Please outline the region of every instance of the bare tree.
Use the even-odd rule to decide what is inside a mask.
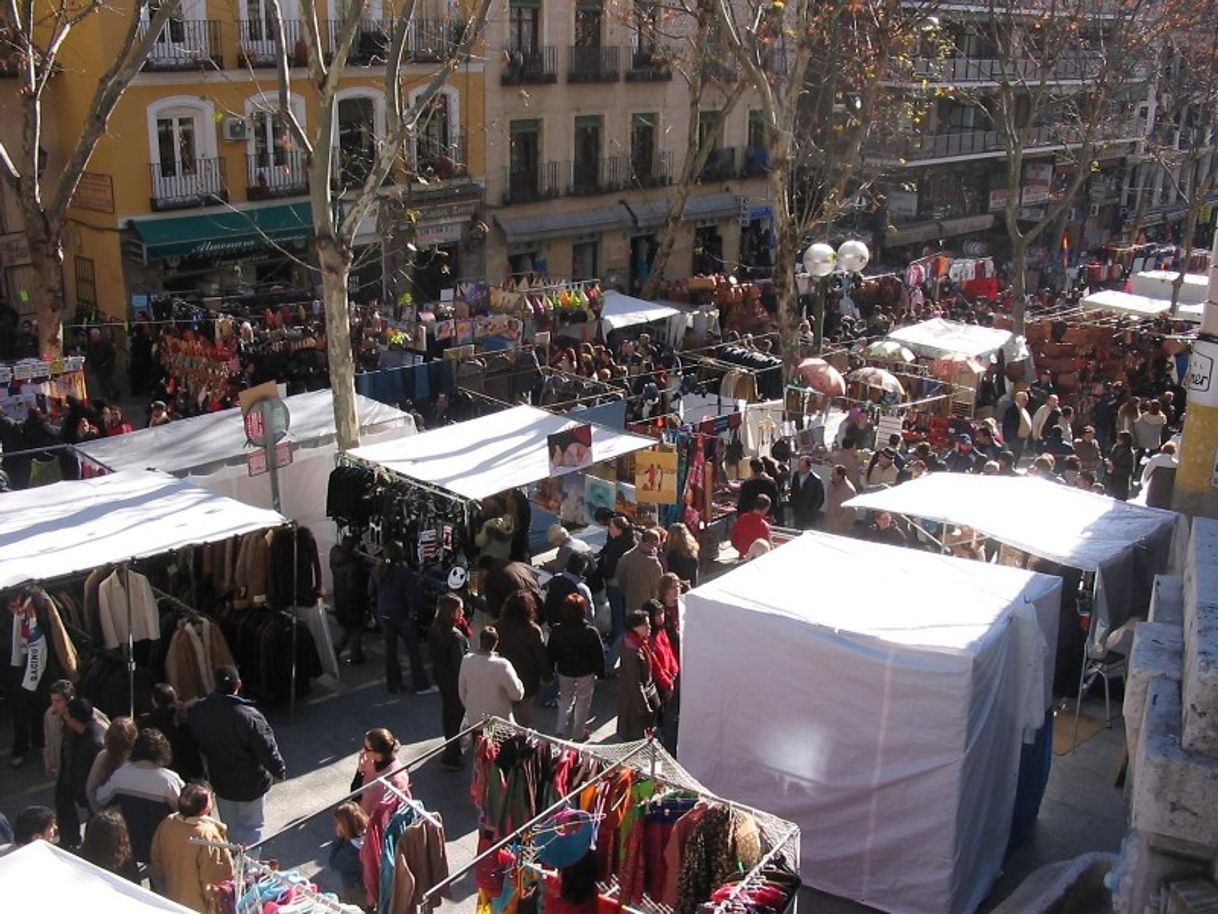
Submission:
[[[1024,330],[1026,303],[1026,268],[1028,248],[1048,234],[1051,227],[1060,224],[1090,175],[1099,152],[1112,142],[1136,137],[1141,129],[1129,116],[1148,77],[1158,29],[1150,0],[1116,0],[1098,5],[1091,0],[1044,0],[1030,5],[1024,0],[990,0],[973,27],[979,39],[993,48],[992,87],[956,93],[956,98],[971,102],[988,120],[1005,155],[1006,201],[1001,213],[1010,240],[1012,309],[1016,333]],[[1031,219],[1024,192],[1025,167],[1037,149],[1047,149],[1074,166],[1067,182],[1055,187],[1038,216]]]
[[[141,69],[166,22],[177,13],[180,0],[170,0],[151,8],[136,3],[117,11],[100,0],[53,0],[49,4],[30,0],[7,0],[0,16],[0,52],[11,59],[16,78],[17,111],[11,114],[21,120],[20,148],[10,149],[0,140],[0,176],[13,191],[22,215],[31,261],[38,281],[34,290],[40,350],[43,355],[58,355],[62,349],[62,313],[65,301],[63,269],[63,232],[72,198],[110,118],[129,85]],[[48,87],[63,65],[64,52],[71,48],[75,30],[94,16],[108,16],[107,25],[122,34],[115,58],[100,76],[84,123],[62,128],[65,135],[78,137],[61,169],[49,173],[42,168],[44,111]]]
[[[873,189],[883,170],[871,167],[863,154],[867,142],[895,120],[887,115],[891,107],[903,104],[895,94],[884,91],[881,78],[902,62],[935,9],[934,3],[906,4],[896,0],[798,0],[783,2],[715,0],[723,32],[751,87],[757,91],[768,142],[768,184],[775,240],[773,279],[785,377],[792,378],[799,355],[797,324],[799,316],[795,273],[800,252],[808,236],[824,237],[843,215],[874,200]]]
[[[317,101],[317,117],[308,131],[295,115],[289,103],[291,80],[289,62],[299,54],[286,46],[280,1],[270,0],[278,54],[279,92],[278,114],[305,155],[315,250],[322,283],[329,369],[339,447],[350,448],[359,444],[359,429],[355,406],[354,367],[350,328],[348,284],[359,226],[381,195],[383,186],[411,145],[421,122],[431,114],[432,102],[460,63],[468,56],[481,35],[491,0],[479,0],[465,19],[453,22],[455,43],[441,36],[442,48],[429,50],[443,58],[411,105],[404,94],[401,70],[408,54],[415,0],[406,0],[385,15],[393,15],[386,39],[382,71],[386,105],[385,133],[373,149],[365,150],[354,175],[346,163],[336,162],[334,143],[340,85],[362,23],[371,18],[372,0],[352,0],[342,5],[343,17],[327,30],[323,7],[314,0],[301,0],[302,39],[307,53],[306,80],[313,86]]]

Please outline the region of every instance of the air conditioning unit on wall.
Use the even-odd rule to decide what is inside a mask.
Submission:
[[[227,117],[223,119],[223,137],[225,141],[235,142],[236,141],[244,141],[248,138],[249,128],[248,122],[245,118],[237,117]]]

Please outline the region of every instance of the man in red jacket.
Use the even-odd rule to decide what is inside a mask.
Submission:
[[[771,505],[771,500],[768,495],[760,494],[755,497],[752,510],[738,516],[731,535],[731,542],[741,558],[745,557],[753,543],[760,539],[772,544],[771,527],[767,519]]]

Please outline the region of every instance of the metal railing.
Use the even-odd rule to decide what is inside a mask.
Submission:
[[[571,83],[601,83],[618,81],[621,72],[620,61],[620,48],[615,46],[570,46],[569,51],[567,81]]]
[[[741,172],[742,177],[759,177],[769,173],[768,155],[768,149],[762,146],[750,146],[745,148]]]
[[[633,187],[650,188],[667,186],[673,183],[674,178],[673,165],[673,155],[671,151],[658,151],[649,156],[639,155],[620,156],[625,178],[622,184],[623,189]]]
[[[714,83],[729,84],[736,82],[738,78],[738,69],[735,60],[729,57],[722,59],[708,58],[701,63],[703,80]],[[731,54],[725,48],[724,54]]]
[[[263,19],[244,19],[239,22],[239,35],[240,45],[238,59],[240,67],[269,68],[276,66],[277,56],[277,48],[274,31],[270,23]],[[300,52],[301,24],[300,20],[282,20],[283,40],[291,66],[303,66],[308,62]]]
[[[247,156],[247,197],[250,201],[305,194],[308,189],[308,179],[306,157],[301,152],[278,149]]]
[[[650,47],[632,47],[630,57],[629,66],[625,74],[625,81],[632,82],[667,81],[672,80],[672,69],[667,53],[663,48],[654,46]]]
[[[917,58],[914,62],[913,78],[958,83],[1021,81],[1037,82],[1043,79],[1050,81],[1081,81],[1094,78],[1104,66],[1103,60],[1092,56],[1072,56],[1055,61],[1050,66],[1033,59],[1006,60],[963,56],[945,58]]]
[[[872,157],[892,157],[912,161],[1002,153],[1007,150],[1007,142],[1003,132],[992,130],[968,130],[919,136],[880,143],[870,153]],[[1024,149],[1081,145],[1085,131],[1070,125],[1026,127],[1019,131],[1020,141]],[[1096,140],[1107,141],[1136,138],[1140,135],[1134,122],[1122,121],[1100,126],[1096,131]]]
[[[332,153],[331,180],[335,189],[340,191],[363,186],[376,162],[376,149],[351,146],[339,146],[334,148]]]
[[[151,188],[151,208],[155,211],[209,205],[227,201],[224,160],[217,158],[199,158],[180,162],[150,163]]]
[[[572,196],[584,196],[614,191],[620,187],[623,173],[622,164],[617,157],[591,159],[576,159],[568,163],[568,173],[569,177],[566,193]]]
[[[700,177],[702,181],[714,181],[731,179],[737,176],[736,153],[736,147],[724,147],[712,151],[701,172]]]
[[[418,62],[440,62],[447,59],[455,52],[461,41],[464,34],[464,23],[451,19],[427,19],[413,18],[410,24],[407,39],[407,50],[411,60]]]
[[[507,49],[501,76],[501,85],[550,84],[557,81],[556,47],[548,45],[532,49]]]
[[[220,25],[219,20],[198,20],[186,19],[169,21],[151,48],[143,66],[144,71],[163,71],[190,70],[206,67],[224,68],[221,48]],[[147,32],[147,25],[141,29],[141,39]]]
[[[513,170],[510,166],[505,169],[505,177],[503,197],[503,205],[526,203],[559,196],[559,163],[553,161],[537,163],[534,167]]]

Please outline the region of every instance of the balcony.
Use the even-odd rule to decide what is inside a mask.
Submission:
[[[501,85],[527,85],[552,84],[557,82],[556,48],[552,46],[543,46],[536,49],[523,50],[517,49],[508,49],[505,53],[506,57],[501,74]]]
[[[741,172],[742,177],[749,178],[762,177],[769,173],[768,156],[768,149],[761,146],[750,146],[745,148],[743,166]]]
[[[506,168],[502,205],[509,205],[527,203],[557,197],[559,193],[559,162],[539,162],[535,166],[523,169]]]
[[[722,52],[726,56],[721,59],[707,59],[702,62],[701,69],[703,81],[720,84],[734,84],[738,78],[738,73],[736,61],[730,57],[731,52],[724,48]]]
[[[239,65],[243,68],[274,68],[277,64],[277,47],[274,32],[269,22],[261,19],[246,19],[239,22],[240,45],[238,56]],[[302,33],[300,20],[284,20],[282,23],[284,44],[287,50],[290,65],[298,67],[307,65],[307,58],[300,41]]]
[[[407,38],[407,54],[413,62],[427,63],[444,62],[456,51],[463,37],[464,25],[461,21],[450,19],[426,19],[414,18],[409,27]]]
[[[703,168],[700,177],[701,181],[718,181],[731,179],[737,177],[736,151],[734,147],[716,149],[712,151]]]
[[[153,45],[143,66],[144,71],[185,71],[209,68],[223,69],[223,59],[221,49],[220,22],[216,20],[171,20],[163,29],[161,34]],[[143,28],[141,38],[148,29]]]
[[[151,210],[158,211],[205,206],[227,202],[228,196],[226,186],[224,160],[217,158],[197,158],[178,162],[154,163],[150,164],[151,188]]]
[[[307,164],[305,154],[278,149],[274,151],[247,156],[247,199],[252,200],[262,200],[301,195],[308,192]]]
[[[671,185],[674,179],[673,164],[673,154],[669,151],[661,151],[648,156],[643,155],[617,156],[621,163],[619,167],[624,177],[621,183],[621,189],[662,187]]]
[[[1039,61],[1024,59],[1005,61],[1000,59],[959,56],[944,58],[915,58],[912,78],[917,81],[947,82],[953,84],[996,84],[1008,82],[1038,83],[1043,79],[1050,82],[1081,82],[1095,77],[1104,65],[1102,59],[1080,55],[1059,60],[1047,74]]]
[[[442,181],[463,179],[468,177],[467,153],[467,138],[463,129],[452,142],[440,142],[430,137],[422,136],[417,139],[415,155],[415,173],[430,182],[436,180]]]
[[[357,146],[340,146],[333,148],[331,167],[331,183],[334,191],[340,193],[363,186],[376,163],[377,152],[375,148],[365,148]],[[392,183],[393,177],[391,173],[385,180],[385,184]]]
[[[568,83],[606,83],[619,81],[620,76],[620,48],[599,46],[592,47],[572,46],[569,50],[567,78]]]
[[[874,161],[897,160],[913,163],[939,159],[1000,157],[1007,153],[1007,145],[1003,133],[992,130],[967,130],[894,140],[878,144],[866,157]],[[1021,143],[1026,151],[1061,148],[1081,145],[1083,138],[1080,130],[1068,125],[1024,127],[1019,132]],[[1142,136],[1135,122],[1120,121],[1099,127],[1096,142],[1134,141]]]
[[[625,74],[625,81],[630,82],[645,82],[672,81],[672,70],[665,49],[653,46],[648,48],[635,47],[631,49],[629,66]]]
[[[603,159],[577,159],[569,164],[569,181],[567,187],[567,193],[572,196],[585,196],[615,191],[620,188],[625,171],[623,157],[612,157]]]

